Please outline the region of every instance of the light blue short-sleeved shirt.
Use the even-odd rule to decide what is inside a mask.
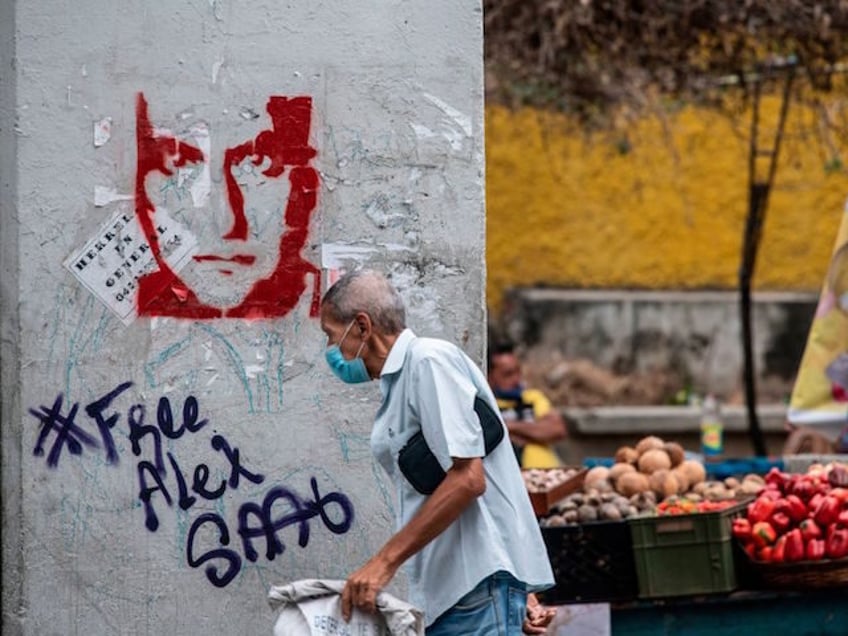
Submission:
[[[429,446],[445,470],[452,466],[452,457],[464,458],[485,456],[482,429],[473,408],[474,397],[480,395],[498,412],[495,399],[482,372],[457,346],[442,340],[417,337],[407,328],[400,334],[389,353],[381,373],[382,402],[375,419],[371,440],[373,454],[395,483],[398,498],[396,522],[398,530],[409,522],[426,499],[407,482],[397,466],[398,453],[410,437],[421,429]],[[426,624],[430,624],[486,577],[500,570],[508,571],[532,591],[549,588],[554,582],[545,546],[511,445],[507,436],[483,461],[486,483],[485,493],[471,504],[458,519],[406,563],[410,587],[410,602],[424,610]]]

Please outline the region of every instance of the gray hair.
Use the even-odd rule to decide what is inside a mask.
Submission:
[[[377,330],[388,335],[399,334],[406,326],[405,308],[400,294],[382,274],[372,270],[356,270],[345,274],[326,292],[322,300],[322,306],[329,308],[334,318],[344,323],[351,322],[360,311],[368,314]]]

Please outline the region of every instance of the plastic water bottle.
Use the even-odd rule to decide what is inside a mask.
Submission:
[[[706,461],[716,461],[723,452],[723,424],[721,416],[719,403],[711,393],[703,401],[700,427],[701,431],[701,451]]]

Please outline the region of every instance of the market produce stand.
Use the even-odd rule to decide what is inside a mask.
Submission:
[[[760,634],[848,634],[848,457],[811,458],[806,464],[796,458],[753,464],[743,461],[706,466],[684,456],[680,445],[650,435],[633,448],[622,447],[612,460],[540,475],[538,471],[524,471],[555,576],[555,587],[540,594],[549,606],[607,602],[613,634]]]

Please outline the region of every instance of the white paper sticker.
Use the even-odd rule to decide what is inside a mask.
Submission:
[[[118,201],[127,201],[133,199],[133,195],[127,194],[120,194],[113,188],[106,186],[95,186],[94,193],[94,203],[95,207],[103,207],[111,203]]]
[[[138,279],[157,267],[149,244],[143,233],[133,210],[124,203],[120,208],[100,229],[96,236],[67,258],[63,264],[84,286],[105,304],[128,326],[138,316],[136,299]],[[180,271],[197,251],[197,240],[162,209],[157,209],[153,219],[164,260],[174,272]]]
[[[99,147],[105,145],[109,140],[111,136],[111,129],[112,121],[111,117],[107,117],[94,123],[94,146]]]

